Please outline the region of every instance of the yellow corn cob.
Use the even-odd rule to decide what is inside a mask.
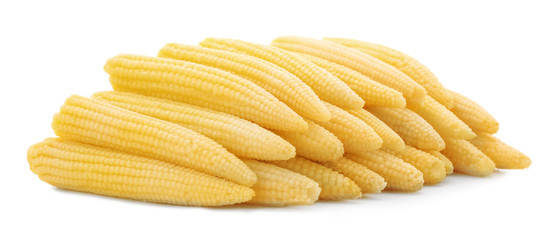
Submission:
[[[287,205],[312,204],[317,201],[321,190],[318,183],[307,177],[289,170],[272,165],[252,160],[242,160],[256,173],[258,181],[251,187],[255,192],[255,196],[248,202],[250,203],[268,205],[277,205],[282,206]]]
[[[361,109],[359,110],[348,110],[348,114],[349,113],[355,116],[363,121],[373,129],[379,136],[383,141],[382,148],[384,148],[393,151],[401,151],[405,148],[405,144],[401,137],[389,127],[382,121],[366,110]]]
[[[361,164],[383,177],[387,183],[385,190],[389,190],[409,192],[419,191],[423,186],[424,181],[422,173],[413,166],[396,157],[393,155],[380,150],[377,150],[370,153],[362,155],[353,155],[346,152],[345,157]]]
[[[106,101],[113,105],[131,110],[146,115],[178,124],[202,134],[214,140],[225,148],[230,152],[238,156],[266,160],[284,160],[289,159],[295,156],[295,148],[288,142],[271,132],[249,121],[224,113],[196,106],[174,101],[131,93],[110,91],[94,93],[93,98]]]
[[[231,39],[211,38],[207,38],[200,43],[201,46],[216,49],[230,51],[253,56],[273,63],[279,66],[295,75],[313,89],[320,99],[334,104],[343,108],[359,109],[363,107],[364,101],[343,82],[328,72],[312,63],[308,60],[300,56],[288,52],[278,48],[261,44],[251,43],[246,41]]]
[[[311,179],[317,182],[321,188],[321,192],[318,199],[332,200],[351,199],[359,198],[362,195],[360,187],[355,184],[352,180],[333,170],[317,163],[298,157],[285,161],[274,161],[270,163],[280,167],[288,169],[306,176]]]
[[[444,165],[442,161],[436,157],[426,152],[417,149],[411,146],[407,146],[403,151],[392,153],[392,154],[408,163],[413,166],[421,172],[422,172],[424,180],[424,184],[429,185],[435,184],[443,181],[446,176],[446,170]]]
[[[399,69],[423,87],[424,87],[428,95],[432,97],[445,106],[450,109],[454,105],[454,100],[447,90],[430,70],[420,62],[404,53],[388,47],[377,44],[357,40],[337,38],[323,38],[326,40],[334,42],[352,48],[370,55]]]
[[[160,50],[158,56],[197,63],[225,70],[251,81],[265,89],[287,105],[301,116],[318,121],[328,121],[331,115],[311,88],[291,73],[269,62],[251,56],[225,51],[197,46],[190,46],[174,43],[169,43]]]
[[[344,82],[365,101],[365,106],[403,107],[406,107],[406,101],[401,93],[393,89],[373,80],[370,78],[358,72],[346,67],[326,60],[318,57],[302,54],[302,56],[309,59],[313,63],[326,70]]]
[[[403,108],[374,107],[366,109],[384,122],[402,138],[406,144],[417,147],[418,149],[427,150],[441,150],[445,148],[445,143],[438,133],[433,128],[433,127],[417,114],[409,109]]]
[[[408,108],[414,111],[429,123],[443,138],[466,139],[470,139],[475,137],[475,133],[461,120],[449,110],[431,97],[427,95],[424,100],[421,104],[416,106],[412,105],[408,105]]]
[[[212,140],[200,134],[182,126],[120,108],[99,100],[90,99],[74,95],[68,98],[58,113],[54,117],[52,127],[57,135],[67,139],[99,146],[106,147],[147,157],[167,161],[230,180],[234,182],[248,186],[252,186],[256,180],[255,174],[239,159],[227,151],[223,147]]]
[[[356,153],[364,153],[379,149],[382,145],[383,141],[375,131],[363,121],[342,109],[328,103],[325,103],[331,113],[332,116],[330,121],[323,123],[318,123],[323,127],[335,135],[343,144],[345,152]]]
[[[446,148],[440,152],[445,155],[452,163],[454,167],[454,171],[460,172],[466,174],[476,176],[486,176],[491,174],[495,170],[495,166],[494,162],[476,147],[466,140],[445,138]]]
[[[362,193],[378,193],[385,188],[386,184],[384,178],[380,176],[366,167],[348,158],[343,157],[337,161],[323,163],[323,165],[336,171],[349,178],[355,182],[361,189]]]
[[[499,139],[490,134],[484,133],[479,133],[476,138],[472,139],[471,143],[475,146],[492,160],[495,164],[497,168],[504,169],[524,169],[529,167],[531,163],[531,159],[516,149],[503,142]]]
[[[110,74],[110,81],[114,89],[120,91],[132,92],[175,100],[224,112],[249,120],[267,128],[288,131],[307,131],[307,124],[301,117],[272,95],[260,87],[249,81],[227,72],[217,69],[193,63],[169,59],[134,55],[119,55],[108,60],[104,68],[106,72]]]
[[[226,205],[248,201],[254,196],[254,191],[249,188],[203,173],[184,167],[165,162],[133,155],[113,150],[56,138],[49,138],[30,147],[28,151],[28,160],[31,169],[42,180],[54,186],[64,189],[98,194],[116,197],[152,202],[183,205],[216,206]]]
[[[453,165],[451,161],[445,156],[438,151],[432,150],[430,151],[425,151],[428,153],[432,155],[442,161],[445,167],[446,174],[450,174],[453,173]]]
[[[455,102],[451,110],[454,114],[468,125],[473,131],[477,132],[481,132],[488,133],[492,134],[498,132],[499,124],[493,116],[477,103],[462,95],[456,92],[450,91],[451,95],[454,96]]]
[[[327,130],[319,125],[309,120],[307,120],[309,128],[306,132],[299,133],[297,132],[273,131],[295,147],[297,155],[318,162],[337,161],[344,153],[344,148],[342,142],[337,137]]]
[[[279,37],[273,40],[272,45],[286,50],[316,56],[352,69],[361,73],[369,77],[374,80],[394,89],[402,93],[407,102],[415,105],[420,103],[426,94],[425,89],[404,73],[392,66],[372,56],[348,47],[335,43],[327,41],[293,36],[287,36],[283,37]]]

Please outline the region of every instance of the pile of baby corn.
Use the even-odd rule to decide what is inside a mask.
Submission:
[[[90,97],[73,95],[68,98],[53,119],[52,127],[58,138],[49,138],[30,147],[27,154],[30,168],[42,180],[59,188],[143,201],[181,205],[216,206],[244,203],[267,205],[287,205],[312,204],[319,199],[333,200],[352,199],[384,190],[406,192],[418,191],[425,185],[438,184],[454,171],[474,176],[486,176],[498,169],[525,169],[532,163],[528,157],[493,136],[498,130],[498,122],[480,106],[461,94],[446,89],[426,67],[412,57],[391,48],[363,41],[337,38],[315,39],[291,36],[275,38],[270,46],[232,39],[207,38],[197,46],[169,43],[161,49],[157,57],[123,54],[108,59],[105,68],[114,91],[97,92]]]

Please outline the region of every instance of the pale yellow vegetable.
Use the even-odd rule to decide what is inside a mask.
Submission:
[[[413,192],[418,191],[423,188],[424,181],[422,173],[413,166],[396,157],[393,155],[380,150],[378,150],[362,155],[355,155],[347,153],[346,152],[345,157],[361,164],[383,177],[387,183],[385,190],[389,190],[407,192]]]
[[[179,101],[231,114],[249,120],[267,128],[288,131],[307,131],[307,123],[296,113],[272,95],[259,86],[238,76],[222,70],[194,63],[169,59],[134,55],[119,55],[108,60],[103,69],[110,75],[110,81],[114,90],[131,92]]]
[[[213,140],[185,127],[118,107],[103,101],[73,95],[67,99],[59,112],[54,116],[52,127],[57,135],[66,139],[109,148],[142,156],[165,161],[184,166],[202,172],[210,174],[248,186],[252,186],[256,180],[255,174],[239,159]]]
[[[381,45],[358,40],[339,38],[324,38],[325,40],[334,42],[349,47],[354,48],[359,51],[363,52],[391,65],[402,71],[419,84],[424,87],[428,95],[432,97],[445,106],[450,109],[454,105],[454,100],[446,88],[442,85],[434,74],[425,66],[417,60],[410,56],[397,50]]]
[[[454,114],[468,125],[473,131],[478,132],[488,133],[492,134],[497,132],[499,128],[499,124],[494,117],[478,104],[470,99],[456,92],[450,91],[451,95],[454,96],[455,102],[451,110]]]
[[[394,89],[402,93],[407,102],[415,105],[421,102],[426,94],[425,89],[407,75],[394,67],[370,55],[348,47],[332,42],[321,40],[302,37],[290,36],[279,37],[273,40],[272,45],[286,50],[315,56],[344,66],[359,72],[369,77],[374,80]]]
[[[301,116],[312,120],[321,121],[328,121],[331,115],[311,88],[291,73],[276,65],[258,58],[228,51],[207,48],[199,46],[192,46],[174,43],[169,43],[160,50],[158,56],[197,63],[231,72],[253,82],[268,91],[296,112]]]
[[[453,165],[451,161],[445,156],[438,151],[432,150],[430,151],[425,151],[428,153],[434,156],[443,162],[443,163],[445,167],[446,174],[450,174],[453,173]]]
[[[54,186],[64,189],[143,201],[182,205],[211,206],[219,206],[245,202],[251,199],[254,195],[254,191],[247,187],[181,166],[157,160],[137,156],[126,153],[58,138],[49,138],[30,147],[27,154],[28,161],[31,169],[42,180]]]
[[[393,151],[401,151],[405,148],[405,144],[401,137],[382,121],[371,113],[364,109],[357,110],[348,110],[348,113],[352,114],[363,121],[373,129],[379,136],[383,141],[382,148],[387,149]]]
[[[253,123],[229,114],[180,102],[164,99],[141,95],[133,93],[108,91],[95,93],[93,98],[105,101],[116,106],[124,108],[146,115],[178,124],[202,134],[214,140],[225,148],[230,152],[238,156],[263,160],[284,160],[289,159],[295,156],[295,148],[289,143],[280,137],[269,131]]]
[[[317,182],[321,188],[321,192],[318,199],[332,200],[351,199],[359,198],[362,195],[360,187],[356,185],[354,181],[344,176],[338,172],[317,163],[298,157],[285,161],[272,161],[271,164],[302,174]]]
[[[407,146],[403,151],[397,152],[392,153],[392,154],[408,163],[413,166],[421,172],[422,172],[424,180],[424,184],[429,185],[437,184],[445,179],[446,175],[446,170],[444,165],[442,161],[436,157],[426,152],[417,149],[411,146]]]
[[[295,147],[297,155],[317,162],[337,161],[344,153],[344,148],[342,142],[334,135],[326,129],[315,123],[309,120],[307,120],[309,128],[307,131],[300,133],[297,132],[273,131]]]
[[[248,202],[254,204],[273,205],[282,206],[289,205],[312,204],[317,201],[321,190],[318,183],[307,177],[295,172],[269,164],[251,160],[243,160],[248,167],[256,174],[258,181],[251,187],[255,192],[255,196]]]
[[[240,40],[216,38],[207,38],[200,43],[201,46],[216,49],[230,51],[253,56],[270,62],[281,67],[286,70],[295,75],[313,89],[320,99],[334,104],[342,108],[359,109],[363,107],[364,101],[342,81],[323,69],[314,64],[307,59],[275,47]]]
[[[496,168],[494,162],[476,147],[466,140],[445,138],[446,148],[441,151],[452,163],[454,167],[454,171],[470,175],[477,176],[487,176],[494,172],[495,168]]]
[[[531,163],[531,159],[523,153],[503,142],[501,140],[490,134],[484,133],[479,133],[476,138],[472,139],[471,143],[475,146],[491,159],[495,164],[497,168],[504,169],[524,169],[529,167]]]
[[[347,158],[343,157],[336,161],[322,163],[323,165],[332,169],[338,172],[354,181],[361,189],[362,193],[378,193],[386,187],[386,183],[383,177],[372,171],[363,165],[356,162]]]
[[[326,103],[326,105],[330,111],[332,116],[330,121],[323,123],[318,123],[323,127],[335,135],[343,144],[345,152],[356,153],[364,153],[379,149],[382,145],[383,141],[373,129],[363,121],[344,110],[330,104]]]
[[[302,54],[302,56],[309,59],[313,63],[326,70],[344,82],[365,101],[365,106],[403,107],[406,107],[406,101],[401,93],[374,80],[358,72],[346,67],[312,55]]]
[[[426,96],[421,104],[416,106],[414,105],[408,105],[408,108],[414,111],[424,119],[440,134],[442,138],[467,139],[467,140],[471,139],[476,136],[469,127],[453,113],[430,96]]]
[[[432,126],[416,113],[408,109],[404,108],[371,107],[366,109],[384,122],[402,138],[406,144],[416,147],[423,150],[441,150],[445,148],[445,143],[438,133],[434,130]]]

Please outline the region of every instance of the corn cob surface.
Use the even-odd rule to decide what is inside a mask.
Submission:
[[[478,132],[488,133],[492,134],[497,132],[499,128],[499,124],[495,118],[482,107],[478,104],[470,99],[456,92],[450,91],[453,97],[454,95],[455,102],[451,111],[459,118],[470,127],[473,131]]]
[[[328,72],[302,57],[288,52],[278,48],[261,44],[251,43],[246,41],[231,39],[211,38],[207,38],[200,43],[201,46],[211,48],[235,52],[250,55],[273,63],[279,66],[295,75],[313,89],[320,99],[334,104],[343,108],[359,109],[363,107],[364,101],[351,89],[343,82]]]
[[[323,127],[335,135],[343,144],[345,152],[358,153],[364,153],[378,149],[383,145],[383,141],[373,129],[363,121],[344,110],[330,104],[326,103],[326,105],[330,111],[332,116],[330,121],[323,123],[318,123]]]
[[[317,201],[321,190],[317,182],[305,176],[277,166],[253,160],[242,160],[256,173],[258,181],[251,187],[255,191],[255,195],[248,203],[281,206],[290,205],[312,204]]]
[[[474,176],[479,176],[481,177],[490,175],[495,170],[495,166],[494,162],[476,147],[466,140],[455,139],[445,138],[446,147],[441,153],[447,157],[452,163],[454,167],[454,171]]]
[[[383,177],[387,183],[385,190],[389,190],[405,192],[413,192],[418,191],[423,188],[424,179],[423,178],[423,174],[413,166],[396,157],[393,155],[380,150],[378,150],[362,155],[357,155],[346,153],[345,157],[361,164]]]
[[[321,188],[319,199],[332,200],[353,199],[361,197],[362,193],[360,187],[355,184],[355,182],[336,171],[314,162],[298,157],[285,161],[274,161],[270,163],[280,167],[285,168],[303,175],[317,182]]]
[[[147,157],[166,161],[220,177],[248,186],[253,185],[256,180],[255,174],[239,159],[213,140],[182,126],[127,110],[101,101],[74,95],[67,99],[54,118],[52,126],[56,135],[67,139],[131,153]]]
[[[311,88],[294,75],[280,67],[271,63],[258,58],[242,54],[197,46],[191,46],[174,43],[169,43],[160,50],[158,56],[197,63],[231,72],[253,82],[266,90],[283,102],[302,117],[317,121],[328,121],[331,115]]]
[[[126,153],[58,138],[50,138],[29,147],[27,157],[31,169],[42,180],[54,186],[64,189],[151,202],[184,205],[209,206],[218,206],[227,205],[249,201],[254,195],[254,191],[247,187],[184,167],[161,161],[137,156]]]
[[[408,109],[404,108],[371,107],[366,109],[384,122],[402,138],[406,144],[416,147],[423,150],[441,150],[445,148],[444,140],[441,137],[430,124],[426,122],[423,118],[416,113]]]
[[[430,151],[425,151],[428,153],[432,155],[442,161],[445,167],[446,174],[450,174],[453,173],[453,165],[451,161],[445,156],[438,151],[432,150]]]
[[[302,54],[302,56],[309,59],[313,63],[329,72],[344,82],[365,101],[365,106],[401,107],[406,107],[406,101],[401,93],[374,80],[358,72],[344,66],[310,55]]]
[[[273,131],[278,135],[287,141],[295,147],[297,155],[317,162],[337,161],[344,153],[344,148],[342,142],[334,135],[326,129],[315,123],[308,120],[309,129],[305,132],[300,133],[296,132]]]
[[[446,169],[443,162],[439,159],[430,154],[423,151],[417,149],[411,146],[406,146],[406,148],[402,151],[392,153],[392,154],[413,166],[417,169],[423,174],[424,184],[429,185],[437,184],[445,179],[446,175]]]
[[[249,120],[267,128],[288,131],[307,131],[307,123],[296,113],[272,95],[259,86],[238,76],[222,70],[193,63],[163,58],[150,57],[137,55],[119,55],[108,60],[103,69],[110,75],[110,81],[115,91],[131,92],[179,101],[224,112]]]
[[[531,159],[527,156],[518,150],[503,142],[499,139],[492,135],[487,133],[479,133],[475,138],[470,141],[475,146],[492,160],[495,164],[497,168],[504,169],[524,169],[529,167],[531,163]]]
[[[408,107],[419,115],[429,123],[443,138],[465,139],[469,140],[476,136],[469,127],[453,113],[430,96],[426,96],[421,104],[416,106],[408,105]]]
[[[337,161],[326,162],[322,164],[338,172],[354,181],[361,189],[362,193],[379,193],[386,187],[386,183],[383,177],[380,176],[363,165],[356,162],[347,158],[343,157]]]
[[[405,144],[401,137],[382,121],[366,110],[364,109],[360,109],[358,110],[348,110],[348,112],[363,121],[374,130],[383,141],[382,148],[390,150],[394,152],[404,150]]]
[[[195,131],[214,140],[225,148],[230,152],[238,156],[263,160],[284,160],[292,158],[296,155],[294,146],[275,134],[253,123],[229,114],[184,103],[132,93],[107,91],[95,93],[92,97],[135,112],[178,124]]]
[[[428,95],[432,97],[449,109],[453,107],[454,99],[447,90],[437,78],[428,68],[412,57],[399,51],[382,45],[357,40],[340,38],[324,38],[325,40],[337,43],[352,48],[370,55],[399,69],[423,87],[424,87]]]
[[[372,56],[348,47],[335,43],[327,41],[293,36],[279,37],[273,40],[272,45],[286,50],[316,56],[352,69],[361,73],[369,77],[374,80],[394,89],[402,93],[407,102],[416,105],[420,103],[426,94],[425,89],[404,73],[392,66]]]

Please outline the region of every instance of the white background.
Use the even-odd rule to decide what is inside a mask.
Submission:
[[[0,239],[20,239],[37,236],[43,239],[102,238],[196,239],[201,237],[279,239],[290,237],[347,239],[439,238],[470,239],[478,238],[552,239],[553,214],[552,145],[553,128],[554,8],[546,1],[464,1],[457,4],[440,1],[324,2],[281,1],[237,1],[157,2],[153,5],[142,2],[108,2],[92,1],[88,4],[56,1],[1,1],[0,6],[1,158],[0,177]],[[412,194],[389,193],[367,196],[363,199],[339,202],[319,202],[312,206],[280,208],[247,207],[235,208],[196,208],[151,204],[58,190],[41,181],[27,168],[26,147],[54,134],[50,129],[51,117],[70,94],[89,95],[96,91],[109,89],[108,75],[101,70],[106,59],[120,53],[154,54],[167,42],[194,44],[206,37],[227,37],[265,43],[280,35],[299,35],[318,38],[328,36],[354,38],[384,44],[408,53],[430,67],[445,85],[478,101],[500,121],[499,137],[529,155],[533,161],[531,168],[523,171],[499,171],[488,177],[449,176],[444,182]]]

